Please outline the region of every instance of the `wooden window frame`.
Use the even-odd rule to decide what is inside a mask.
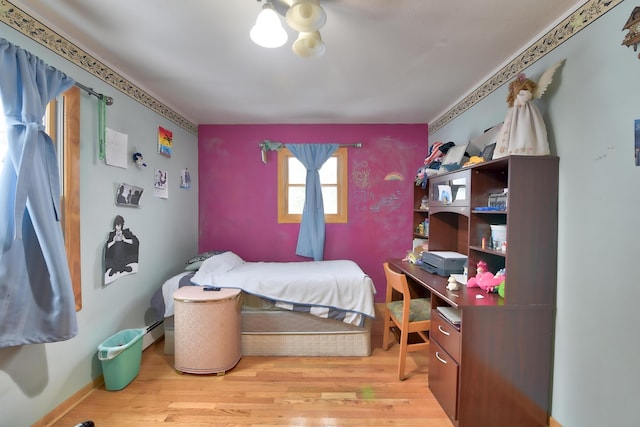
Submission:
[[[338,210],[337,214],[325,214],[325,223],[348,223],[348,175],[347,171],[348,159],[348,154],[347,147],[341,147],[331,156],[337,158],[337,176]],[[283,148],[278,151],[278,223],[300,223],[302,218],[302,214],[288,214],[288,161],[290,157],[295,157],[288,149]]]
[[[63,100],[63,110],[60,112],[55,100],[49,104],[45,120],[45,126],[52,139],[56,142],[56,135],[62,135],[62,147],[63,151],[62,166],[62,180],[61,184],[62,192],[61,202],[62,216],[62,226],[68,262],[74,294],[76,311],[80,311],[82,307],[81,276],[80,225],[80,90],[76,87],[72,87],[61,95]],[[58,113],[62,114],[62,132],[58,132],[56,128]]]

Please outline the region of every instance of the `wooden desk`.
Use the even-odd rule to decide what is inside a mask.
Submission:
[[[429,387],[455,426],[460,427],[534,427],[547,426],[549,421],[554,310],[551,305],[508,305],[496,294],[488,294],[480,289],[463,287],[458,291],[446,290],[447,279],[427,272],[420,267],[398,259],[388,259],[389,264],[394,270],[406,274],[409,282],[423,287],[431,293],[432,303],[432,321],[430,335]],[[462,322],[458,329],[437,313],[437,307],[444,305],[455,307],[461,310]]]
[[[400,259],[389,259],[388,262],[395,271],[405,273],[410,281],[425,288],[432,293],[432,305],[434,308],[438,305],[449,305],[458,308],[472,306],[489,306],[504,305],[504,300],[494,293],[487,293],[479,288],[469,288],[462,286],[458,291],[449,291],[446,287],[448,283],[448,278],[443,277],[427,272],[418,265],[415,265]]]

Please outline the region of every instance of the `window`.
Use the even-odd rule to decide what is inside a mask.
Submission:
[[[278,151],[278,223],[300,223],[305,199],[306,168],[288,149],[284,148]],[[346,223],[348,218],[347,205],[348,182],[347,175],[347,147],[340,147],[325,163],[319,171],[324,205],[326,223]]]
[[[80,90],[76,87],[72,87],[50,104],[45,121],[46,126],[58,125],[49,133],[57,143],[61,176],[61,188],[62,226],[70,273],[75,297],[76,311],[82,309],[81,286],[80,226],[80,95]]]

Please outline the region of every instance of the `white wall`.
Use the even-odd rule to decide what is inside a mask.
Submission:
[[[620,45],[625,34],[622,29],[635,5],[629,2],[622,3],[525,71],[528,76],[536,77],[558,60],[566,57],[566,63],[557,73],[551,88],[541,100],[553,153],[560,157],[558,283],[552,414],[564,427],[600,427],[606,425],[625,426],[638,425],[637,390],[640,377],[638,327],[640,319],[637,265],[639,233],[635,227],[640,206],[640,167],[634,166],[634,120],[640,118],[640,61],[633,49]],[[507,87],[504,86],[431,136],[429,142],[444,141],[465,142],[505,118]]]
[[[101,364],[96,355],[98,344],[121,329],[144,327],[154,322],[149,307],[149,301],[153,293],[169,275],[181,271],[185,260],[197,252],[197,198],[198,190],[197,137],[193,135],[38,44],[0,23],[0,36],[28,50],[83,84],[114,98],[115,103],[107,109],[107,127],[128,134],[129,150],[142,152],[148,167],[141,170],[131,162],[126,170],[108,166],[97,158],[97,98],[83,92],[81,103],[81,191],[82,309],[78,314],[79,335],[65,342],[0,349],[0,426],[20,427],[31,425],[101,374]],[[118,214],[124,217],[126,224],[140,240],[139,272],[119,279],[104,287],[102,275],[104,246],[114,218]],[[116,187],[123,182],[145,188],[140,208],[119,207],[114,204]],[[169,180],[169,199],[153,197],[153,168],[167,169]],[[170,130],[173,134],[173,152],[170,160],[156,153],[158,125]],[[192,189],[179,189],[179,176],[182,168],[189,168],[192,178]]]

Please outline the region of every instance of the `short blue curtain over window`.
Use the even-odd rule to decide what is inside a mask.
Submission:
[[[316,261],[323,260],[325,233],[324,209],[319,171],[322,166],[335,152],[339,148],[339,144],[286,144],[286,148],[304,165],[307,170],[305,185],[305,200],[296,250],[297,255],[313,258]]]
[[[7,124],[8,151],[0,173],[0,347],[67,340],[78,334],[74,297],[60,221],[60,188],[56,150],[50,137],[44,132],[43,119],[48,103],[74,84],[73,80],[26,51],[0,38],[0,96]]]

